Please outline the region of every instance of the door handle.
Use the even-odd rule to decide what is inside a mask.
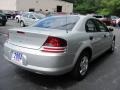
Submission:
[[[90,36],[89,39],[92,40],[93,40],[93,36]]]

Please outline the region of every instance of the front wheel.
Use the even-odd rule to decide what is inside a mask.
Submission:
[[[87,75],[89,64],[89,54],[87,52],[83,52],[80,56],[72,72],[73,76],[76,80],[80,80],[85,79],[83,78]]]
[[[16,19],[17,23],[19,23],[19,19],[17,17]]]
[[[21,21],[20,24],[21,27],[25,27],[25,25],[23,21]]]
[[[109,50],[110,52],[114,52],[115,50],[115,40],[113,38],[111,46]]]

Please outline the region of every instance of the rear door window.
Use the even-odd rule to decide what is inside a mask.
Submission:
[[[30,19],[35,19],[35,18],[31,13],[29,16]]]
[[[85,25],[86,32],[97,32],[97,30],[95,24],[92,19],[91,19],[87,21]]]
[[[29,14],[23,14],[23,17],[29,18],[28,17]]]

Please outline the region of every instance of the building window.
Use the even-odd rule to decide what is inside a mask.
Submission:
[[[29,11],[30,12],[34,12],[36,10],[34,8],[30,8]]]
[[[57,12],[62,12],[62,6],[57,6]]]

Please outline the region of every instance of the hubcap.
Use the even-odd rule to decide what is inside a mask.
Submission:
[[[22,28],[24,25],[24,23],[22,21],[21,24]]]
[[[88,68],[88,57],[86,56],[84,56],[81,61],[80,64],[80,73],[83,77],[86,73]]]

